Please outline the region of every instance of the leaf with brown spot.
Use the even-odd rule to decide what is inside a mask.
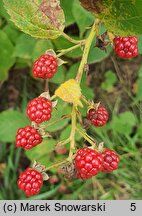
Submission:
[[[101,13],[101,12],[103,9],[103,4],[102,0],[80,0],[82,6],[87,10],[91,12],[96,14]]]
[[[126,36],[129,35],[137,35],[142,33],[142,12],[141,14],[142,8],[142,2],[139,0],[131,0],[127,1],[117,0],[80,0],[81,5],[87,10],[91,12],[92,13],[104,23],[107,30],[114,33],[116,35]]]
[[[65,23],[64,13],[61,7],[60,6],[60,1],[58,0],[17,0],[3,0],[5,7],[11,18],[11,19],[15,24],[18,27],[23,31],[28,34],[29,34],[34,37],[43,38],[55,39],[61,35],[64,29],[64,21]]]

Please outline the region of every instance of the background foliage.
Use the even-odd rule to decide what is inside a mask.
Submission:
[[[84,127],[87,128],[88,132],[100,142],[104,141],[106,146],[111,148],[117,151],[121,158],[120,168],[112,174],[100,174],[96,177],[85,182],[80,180],[68,181],[54,169],[51,174],[59,180],[53,184],[46,182],[40,194],[31,199],[142,199],[141,185],[142,179],[142,171],[141,167],[142,161],[142,112],[142,67],[141,63],[142,57],[142,34],[139,35],[139,56],[131,60],[121,60],[114,55],[111,46],[105,52],[95,47],[95,39],[89,55],[89,72],[88,77],[84,73],[81,85],[83,94],[89,99],[95,98],[95,101],[102,101],[109,110],[110,120],[106,126],[98,129],[93,127],[88,128],[88,123],[86,119],[86,106],[81,111],[84,117]],[[25,199],[24,195],[17,187],[16,183],[18,174],[30,164],[31,160],[36,159],[46,165],[49,165],[68,156],[65,154],[57,154],[54,147],[58,140],[67,138],[70,132],[70,122],[66,119],[56,125],[52,125],[47,129],[52,133],[52,138],[48,139],[44,139],[43,143],[37,147],[27,152],[15,148],[15,134],[18,128],[26,126],[29,122],[25,114],[26,105],[29,100],[37,96],[49,87],[52,95],[59,84],[70,78],[75,77],[76,73],[82,53],[80,47],[62,58],[69,63],[60,67],[54,78],[47,83],[33,78],[31,74],[32,63],[40,55],[50,48],[57,50],[71,47],[73,45],[62,37],[56,38],[52,41],[43,39],[36,39],[20,31],[10,20],[9,16],[5,10],[2,1],[0,1],[0,112],[0,194],[0,199]],[[65,13],[65,32],[77,39],[85,37],[87,29],[93,22],[94,18],[93,15],[81,7],[78,0],[71,1],[61,0],[61,5]],[[64,115],[70,113],[71,107],[59,99],[58,110],[54,110],[53,117],[49,124]],[[78,146],[82,147],[85,141],[79,135],[75,138]],[[141,23],[135,27],[136,33],[140,33],[138,26],[142,27]],[[107,26],[113,26],[109,19],[107,19]],[[105,29],[102,24],[101,30],[103,33]],[[134,33],[133,29],[128,26],[132,33]],[[11,1],[6,0],[7,4]],[[66,148],[68,152],[67,144]]]

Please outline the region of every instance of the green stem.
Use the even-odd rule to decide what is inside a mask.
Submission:
[[[96,141],[94,140],[86,133],[77,128],[76,127],[76,131],[86,140],[96,149],[97,149]]]
[[[80,44],[83,40],[76,40],[72,38],[65,33],[63,31],[62,35],[63,37],[72,43],[76,44]]]
[[[70,141],[70,146],[69,159],[72,159],[72,156],[75,149],[75,138],[76,124],[76,107],[73,105],[71,116],[72,116],[72,124],[70,137],[71,143]]]
[[[54,149],[56,149],[57,146],[62,146],[70,142],[70,138],[68,138],[68,139],[60,141],[56,144]]]
[[[63,55],[76,49],[82,45],[80,44],[78,44],[76,45],[66,49],[60,50],[59,51],[60,53],[56,56],[59,57]]]
[[[42,127],[43,128],[45,129],[51,126],[52,125],[53,125],[65,119],[70,118],[70,115],[65,115],[55,121],[52,122]]]
[[[82,102],[83,101],[84,101],[86,105],[90,105],[89,101],[88,101],[84,95],[81,95]]]
[[[82,58],[78,71],[76,78],[76,80],[79,84],[80,83],[84,69],[84,68],[87,63],[88,56],[90,49],[92,43],[96,32],[96,27],[97,29],[99,21],[97,18],[96,20],[92,27],[89,35],[87,39],[86,40],[85,46]]]
[[[85,40],[78,41],[73,39],[64,33],[62,34],[64,37],[65,38],[76,45],[67,49],[63,50],[60,50],[60,53],[56,56],[59,57],[65,54],[66,53],[71,51],[85,44],[85,47],[84,47],[82,59],[80,64],[76,78],[76,81],[80,84],[85,65],[87,62],[89,51],[93,40],[98,27],[99,20],[97,19],[93,26],[92,27],[89,35],[87,39]],[[86,133],[85,133],[77,128],[76,129],[77,113],[76,106],[74,105],[73,104],[71,116],[71,121],[72,121],[70,137],[69,136],[70,146],[69,157],[65,160],[52,165],[52,166],[46,168],[46,171],[55,167],[57,167],[63,164],[72,160],[72,157],[74,153],[75,147],[75,136],[76,130],[95,148],[97,148],[96,142]],[[88,104],[87,100],[82,95],[82,100]],[[52,100],[54,97],[55,96],[52,96]],[[65,140],[65,142],[64,145],[66,142]]]
[[[46,171],[47,171],[54,168],[62,165],[67,162],[67,158],[66,160],[56,163],[50,166],[43,170]]]
[[[55,98],[58,96],[54,95],[50,98],[51,101],[55,99]]]

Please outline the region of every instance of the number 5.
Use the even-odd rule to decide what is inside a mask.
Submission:
[[[130,211],[131,209],[131,211],[135,211],[136,209],[136,203],[131,203]]]

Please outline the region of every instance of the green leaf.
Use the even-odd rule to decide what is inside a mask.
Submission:
[[[15,57],[17,57],[25,59],[30,59],[32,58],[32,54],[36,43],[36,39],[33,38],[23,33],[18,39],[16,45],[13,55]]]
[[[98,17],[103,21],[105,25],[107,30],[112,32],[116,35],[126,36],[129,35],[136,35],[142,33],[142,12],[141,14],[142,8],[142,2],[139,0],[131,1],[106,0],[104,1],[103,2],[103,6],[100,13],[97,14]]]
[[[31,67],[31,59],[17,58],[16,57],[16,62],[14,66],[17,70],[18,69],[25,68],[26,66]]]
[[[46,166],[48,164],[49,158],[49,154],[54,148],[56,141],[52,139],[45,139],[44,141],[34,148],[25,152],[28,158],[32,161],[32,160],[36,160]]]
[[[28,119],[25,116],[25,115],[17,111],[13,110],[7,110],[0,113],[0,140],[4,142],[13,142],[15,140],[15,136],[18,129],[18,128],[27,126],[29,123]]]
[[[91,88],[88,86],[87,85],[87,77],[85,73],[83,73],[82,80],[81,81],[81,85],[82,93],[85,97],[89,99],[93,99],[95,95],[94,90],[93,92],[93,88]]]
[[[117,78],[114,72],[110,71],[107,71],[105,74],[105,80],[101,85],[101,87],[102,89],[108,91],[106,92],[111,92],[113,90],[113,86],[117,80]]]
[[[1,16],[7,20],[9,20],[9,16],[6,11],[4,7],[3,1],[0,1],[0,16]]]
[[[99,62],[103,60],[109,56],[111,51],[112,51],[112,49],[109,45],[107,48],[107,51],[106,52],[102,50],[97,47],[96,48],[94,44],[92,44],[89,54],[88,59],[88,63],[91,64],[89,63],[94,63]]]
[[[138,127],[137,132],[137,133],[140,138],[142,138],[142,121]]]
[[[20,36],[20,32],[10,24],[7,24],[3,29],[3,30],[7,35],[9,39],[10,39],[13,44],[16,44],[18,37]]]
[[[94,18],[92,14],[91,14],[82,7],[81,6],[78,0],[75,0],[73,4],[73,8],[72,9],[73,15],[75,19],[80,31],[80,35],[82,36],[86,29],[86,27],[90,26],[94,22]]]
[[[8,71],[14,63],[15,62],[15,58],[12,57],[12,56],[14,49],[13,45],[9,39],[6,33],[1,30],[0,31],[0,80],[4,80],[6,79],[8,75]]]
[[[69,138],[70,136],[71,129],[71,125],[69,125],[61,132],[60,139],[61,140],[65,140]],[[78,141],[81,139],[81,135],[78,133],[76,133],[75,136],[75,140]]]
[[[51,41],[53,42],[56,49],[59,50],[65,49],[69,48],[73,46],[71,42],[67,41],[65,38],[61,37],[60,38],[56,38],[58,39]],[[74,57],[78,57],[82,55],[82,51],[81,51],[80,47],[76,49],[71,52],[65,54],[65,56],[76,58]],[[77,38],[76,38],[74,39],[79,39]]]
[[[53,109],[52,116],[51,120],[46,123],[42,123],[45,125],[47,125],[58,120],[59,119],[64,115],[72,113],[71,112],[71,106],[69,106],[66,102],[65,104],[62,100],[58,99],[57,109],[55,108]],[[55,132],[55,131],[63,129],[68,123],[69,119],[64,119],[52,125],[47,127],[47,131],[51,132]]]
[[[39,0],[32,1],[26,0],[3,0],[6,9],[11,18],[11,19],[15,24],[18,27],[23,31],[28,34],[29,34],[34,37],[43,38],[49,38],[51,39],[56,38],[61,35],[64,29],[64,22],[65,22],[63,9],[61,9],[59,0],[45,0],[47,1]]]
[[[63,82],[65,78],[65,71],[64,66],[59,66],[57,71],[53,77],[53,78],[49,80],[49,82],[57,84],[59,84],[63,83]]]
[[[44,54],[46,50],[54,48],[53,47],[53,46],[51,42],[52,41],[41,39],[39,39],[37,40],[32,53],[32,58],[34,62],[37,58],[39,58],[40,55]]]
[[[129,35],[136,35],[140,33],[142,33],[142,12],[141,14],[142,8],[142,2],[139,0],[104,0],[100,1],[84,0],[80,0],[82,6],[87,10],[91,12],[105,24],[107,30],[114,33],[116,35],[126,36]]]
[[[136,119],[133,113],[129,111],[126,112],[122,113],[118,116],[114,115],[112,120],[110,124],[110,128],[111,126],[112,125],[115,132],[119,133],[124,134],[125,131],[125,135],[129,134],[128,135],[132,132],[133,127],[136,125]]]
[[[65,15],[66,26],[68,26],[74,23],[75,21],[72,10],[73,6],[73,4],[74,0],[70,1],[64,0],[60,0],[61,6],[64,11]]]
[[[76,77],[79,65],[79,63],[75,63],[77,64],[73,64],[69,69],[70,70],[67,70],[66,76],[66,80],[73,79],[71,78],[75,79],[75,77]]]

